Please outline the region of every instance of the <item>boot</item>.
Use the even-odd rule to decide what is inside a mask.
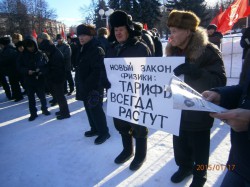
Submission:
[[[193,176],[194,174],[192,182],[190,185],[190,187],[203,187],[207,179],[207,171],[205,170],[199,171],[196,169],[195,171],[194,169]],[[197,166],[194,168],[198,168]]]
[[[185,178],[191,175],[192,175],[192,168],[189,168],[179,167],[178,171],[177,171],[172,175],[171,180],[173,183],[178,183],[182,182]]]
[[[114,162],[117,164],[121,164],[127,161],[134,155],[133,150],[133,142],[132,137],[131,135],[127,135],[121,134],[122,138],[123,147],[123,151],[117,156]]]
[[[140,168],[145,160],[146,159],[147,147],[147,138],[136,138],[136,150],[134,159],[131,163],[129,169],[130,167],[130,170],[134,171]]]

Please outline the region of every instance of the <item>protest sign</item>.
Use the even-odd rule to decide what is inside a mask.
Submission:
[[[184,63],[184,57],[155,57],[143,58],[105,58],[105,65],[108,77],[112,87],[108,90],[107,97],[107,115],[127,121],[136,124],[159,130],[166,131],[173,134],[178,135],[180,122],[181,112],[180,110],[173,109],[173,105],[172,94],[166,90],[169,82],[173,74],[173,70],[180,64]]]
[[[170,90],[173,96],[173,106],[175,109],[186,110],[200,111],[215,112],[222,112],[227,110],[204,99],[201,94],[182,81],[182,80],[177,77],[173,75],[172,79],[170,81]]]

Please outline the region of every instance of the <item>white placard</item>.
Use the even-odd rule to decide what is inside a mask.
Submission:
[[[185,62],[184,57],[153,57],[143,58],[105,58],[105,65],[108,77],[112,87],[108,90],[107,99],[107,115],[154,129],[166,131],[172,134],[178,135],[179,131],[181,112],[180,110],[173,109],[173,103],[172,94],[166,90],[173,74],[173,69]]]

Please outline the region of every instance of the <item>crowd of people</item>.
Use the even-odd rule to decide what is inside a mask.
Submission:
[[[81,24],[76,28],[76,35],[68,36],[66,42],[61,34],[56,35],[56,45],[47,33],[40,33],[37,38],[28,36],[23,39],[21,34],[15,33],[12,37],[6,36],[0,38],[0,82],[5,92],[7,98],[16,102],[21,101],[26,93],[28,97],[30,114],[29,122],[37,118],[36,95],[40,99],[42,114],[51,115],[47,105],[46,94],[51,94],[52,98],[50,102],[51,106],[59,104],[59,111],[55,113],[57,120],[71,118],[66,96],[76,91],[76,100],[82,101],[86,111],[90,130],[84,133],[85,137],[98,136],[93,143],[101,144],[111,137],[103,108],[104,91],[112,87],[107,77],[104,64],[104,58],[149,57],[163,57],[163,51],[157,29],[144,30],[142,24],[134,21],[132,17],[123,11],[118,10],[110,15],[110,26],[109,30],[103,27],[96,30],[93,25]],[[223,181],[222,186],[236,186],[245,187],[250,186],[250,167],[249,163],[250,151],[250,51],[245,51],[244,62],[239,85],[229,87],[225,87],[227,79],[220,49],[222,35],[216,31],[216,25],[209,25],[206,29],[199,26],[201,20],[195,13],[188,11],[172,10],[166,22],[171,33],[165,50],[166,56],[185,56],[185,62],[172,71],[177,76],[184,75],[184,81],[193,88],[204,95],[206,99],[229,109],[223,114],[194,111],[182,111],[179,136],[173,136],[174,156],[178,169],[171,177],[172,183],[178,183],[184,180],[188,175],[194,175],[190,187],[203,187],[207,177],[207,170],[198,170],[198,165],[209,166],[210,131],[215,118],[223,120],[231,127],[231,138],[232,146],[230,152],[228,163],[236,165],[235,170],[229,170]],[[113,117],[114,126],[121,136],[123,150],[113,161],[117,164],[121,164],[134,157],[129,167],[133,171],[139,169],[146,160],[148,128]],[[135,138],[135,154],[133,146]],[[75,77],[71,74],[75,70]]]

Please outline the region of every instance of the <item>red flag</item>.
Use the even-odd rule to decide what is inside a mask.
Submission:
[[[75,34],[73,30],[74,29],[71,29],[70,34],[70,35],[72,38],[74,34]]]
[[[248,17],[250,14],[250,6],[248,6],[244,15],[244,17]]]
[[[225,34],[231,30],[233,26],[239,19],[244,17],[248,7],[248,0],[237,0],[229,6],[224,12],[218,15],[218,19],[217,30],[221,32],[223,34]]]
[[[222,7],[221,5],[219,12],[216,17],[214,17],[210,24],[213,24],[218,25],[219,21],[221,18],[222,13],[223,13]]]
[[[64,39],[65,39],[65,35],[63,27],[61,29],[61,35],[63,38]]]
[[[37,38],[37,34],[35,30],[36,29],[33,29],[32,34],[33,37],[36,38]]]

